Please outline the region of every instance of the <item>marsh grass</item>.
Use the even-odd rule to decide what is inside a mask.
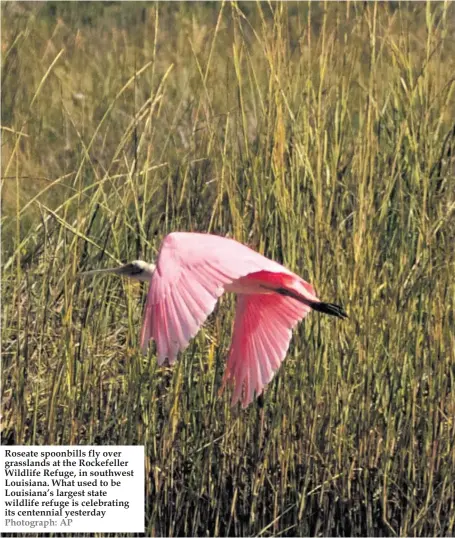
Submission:
[[[455,531],[455,319],[455,123],[455,12],[450,2],[421,4],[337,3],[230,3],[184,4],[2,4],[2,112],[3,252],[2,293],[2,442],[13,444],[146,444],[146,527],[148,535],[416,535],[453,535]],[[226,296],[174,368],[157,368],[154,354],[142,356],[137,347],[145,287],[110,277],[89,281],[77,278],[79,271],[137,258],[153,260],[164,234],[174,230],[205,231],[234,237],[284,264],[314,284],[321,297],[344,304],[351,318],[344,323],[313,314],[296,329],[287,358],[262,400],[245,410],[229,407],[229,394],[217,396],[232,331],[233,299]]]

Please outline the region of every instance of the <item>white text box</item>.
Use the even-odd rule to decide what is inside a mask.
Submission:
[[[0,531],[5,532],[72,532],[144,532],[144,446],[0,446]]]

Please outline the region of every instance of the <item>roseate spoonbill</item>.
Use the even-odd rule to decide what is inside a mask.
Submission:
[[[311,285],[288,269],[234,240],[209,234],[174,232],[164,238],[155,265],[140,261],[134,261],[118,268],[89,271],[83,274],[111,273],[150,282],[141,332],[141,348],[146,353],[151,339],[155,340],[158,362],[161,366],[167,358],[171,365],[175,362],[178,352],[184,350],[213,310],[218,298],[225,292],[233,292],[238,295],[232,340],[223,381],[223,388],[227,381],[234,386],[232,405],[241,400],[244,408],[263,391],[284,359],[290,342],[292,329],[312,310],[343,318],[348,317],[341,306],[320,301]]]

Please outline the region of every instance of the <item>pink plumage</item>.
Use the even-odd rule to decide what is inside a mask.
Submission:
[[[141,347],[146,353],[150,339],[155,340],[159,365],[167,359],[173,365],[179,352],[184,350],[213,310],[219,297],[226,291],[238,294],[235,322],[223,385],[227,382],[234,385],[232,405],[241,400],[245,408],[259,394],[270,381],[285,357],[291,337],[292,330],[312,309],[342,317],[347,317],[341,307],[319,301],[312,286],[284,267],[232,239],[207,234],[174,232],[166,236],[162,243],[149,289],[141,334]]]
[[[89,275],[111,273],[150,283],[141,333],[141,347],[146,353],[151,339],[155,340],[159,365],[167,359],[170,364],[174,363],[179,352],[184,350],[213,310],[218,299],[225,291],[238,294],[237,306],[231,347],[229,352],[223,386],[227,383],[234,385],[232,405],[241,400],[244,408],[252,401],[255,395],[259,395],[270,381],[285,357],[294,326],[312,310],[343,318],[348,317],[341,306],[323,302],[318,299],[312,286],[286,268],[234,240],[208,234],[174,232],[165,237],[161,246],[156,265],[137,260],[117,268],[92,270],[82,274]]]

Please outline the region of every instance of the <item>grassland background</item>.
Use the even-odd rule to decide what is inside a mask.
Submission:
[[[12,444],[146,444],[146,527],[148,535],[382,535],[447,536],[455,534],[455,276],[455,11],[452,3],[109,3],[14,3],[2,3],[2,442]],[[344,304],[351,317],[346,323],[313,314],[295,331],[288,356],[262,401],[244,410],[229,407],[229,394],[217,397],[230,338],[234,300],[226,296],[174,369],[158,369],[153,352],[145,358],[137,349],[145,287],[118,279],[79,280],[77,272],[137,258],[153,260],[163,235],[176,229],[228,234],[284,264],[314,284],[321,297]]]

